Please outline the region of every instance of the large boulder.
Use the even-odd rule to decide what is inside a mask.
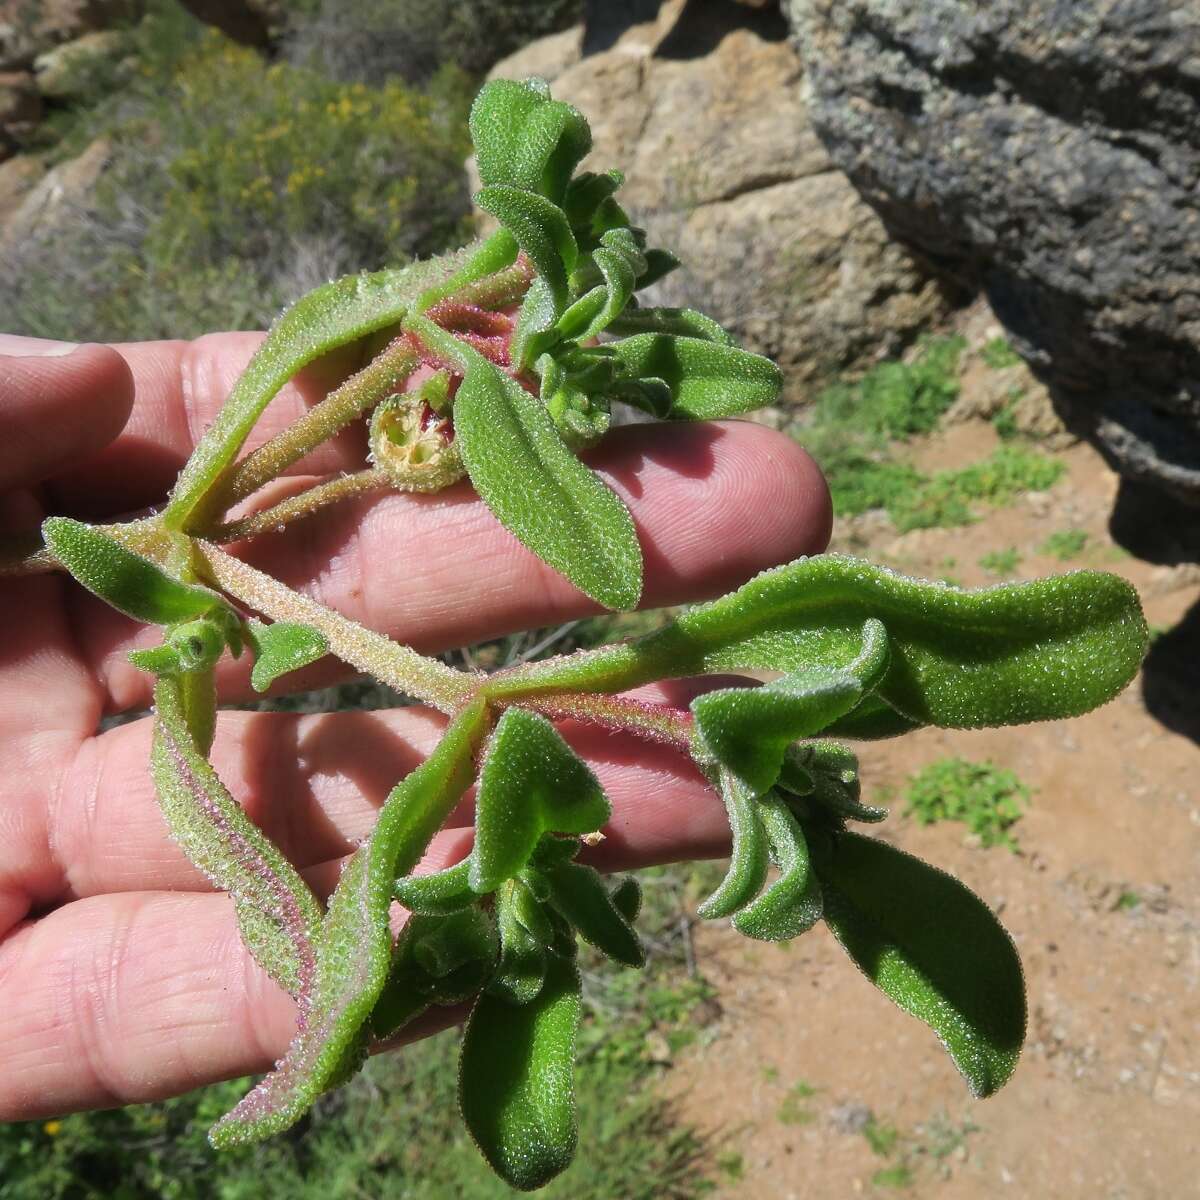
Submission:
[[[812,120],[828,151],[893,233],[948,276],[982,287],[1014,344],[1049,386],[1056,406],[1072,428],[1094,441],[1127,479],[1200,504],[1200,102],[1200,7],[1192,0],[987,0],[785,0],[807,65]]]
[[[799,400],[827,376],[896,352],[944,315],[947,304],[942,290],[887,233],[832,162],[810,126],[800,63],[777,7],[752,8],[722,0],[669,0],[660,7],[635,1],[621,5],[593,4],[587,26],[540,40],[498,64],[492,76],[514,78],[538,74],[552,83],[555,96],[577,105],[589,118],[596,145],[585,167],[619,167],[627,177],[620,199],[656,243],[677,250],[686,266],[657,287],[656,302],[694,306],[709,312],[754,349],[773,356],[787,372],[789,399]]]

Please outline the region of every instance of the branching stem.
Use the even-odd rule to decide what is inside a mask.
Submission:
[[[390,482],[385,472],[372,468],[349,475],[344,475],[314,486],[249,516],[223,524],[213,529],[206,539],[218,543],[225,543],[270,532],[277,532],[292,523],[314,514],[321,509],[341,500],[370,493],[388,486]]]

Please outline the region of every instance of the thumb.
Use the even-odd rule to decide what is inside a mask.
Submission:
[[[75,346],[69,343],[0,334],[0,489],[33,484],[97,453],[118,435],[130,416],[133,400],[133,379],[127,364],[113,349],[98,345]]]

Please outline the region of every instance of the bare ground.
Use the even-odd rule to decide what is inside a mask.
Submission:
[[[992,905],[1014,937],[1026,968],[1031,1013],[1027,1047],[1013,1079],[996,1098],[975,1102],[927,1028],[896,1010],[859,975],[823,927],[784,947],[748,943],[724,924],[695,927],[698,968],[718,986],[720,1016],[666,1076],[682,1115],[717,1139],[721,1163],[719,1196],[766,1200],[904,1193],[929,1198],[1055,1197],[1064,1200],[1139,1200],[1200,1196],[1200,891],[1200,753],[1195,743],[1149,715],[1140,680],[1112,705],[1075,721],[973,733],[930,731],[863,748],[864,796],[902,787],[910,773],[947,754],[994,761],[1014,770],[1034,791],[1032,807],[1015,828],[1021,852],[972,845],[959,824],[919,828],[898,804],[875,833],[953,872]],[[989,551],[1016,547],[1023,557],[1015,578],[1096,565],[1128,576],[1142,593],[1152,628],[1174,627],[1200,598],[1200,571],[1158,567],[1122,555],[1105,532],[1117,480],[1086,445],[1062,452],[1069,472],[1050,494],[1029,496],[965,529],[918,531],[898,538],[887,520],[865,517],[839,528],[834,547],[873,557],[908,572],[977,586],[995,580],[977,562]],[[975,462],[997,444],[991,426],[972,422],[940,434],[917,452],[926,468]],[[1088,532],[1088,548],[1069,565],[1037,552],[1050,533],[1070,528]],[[1176,703],[1186,726],[1190,697],[1186,691]]]

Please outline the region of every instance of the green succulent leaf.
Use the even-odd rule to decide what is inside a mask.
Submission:
[[[395,882],[393,893],[396,899],[414,914],[434,916],[447,915],[478,903],[479,896],[471,889],[469,882],[470,859],[466,859],[456,865],[438,872],[420,876],[405,876]]]
[[[556,324],[558,313],[553,293],[544,279],[538,277],[533,280],[521,305],[510,348],[511,361],[519,369],[525,369],[561,340],[562,335]]]
[[[638,969],[645,964],[645,950],[632,926],[605,887],[601,877],[592,867],[565,861],[546,871],[545,876],[550,886],[551,902],[557,910],[585,940],[613,960]]]
[[[591,135],[585,118],[570,105],[552,100],[543,81],[530,79],[522,82],[499,80],[484,85],[473,104],[469,123],[480,179],[486,185],[508,185],[544,195],[558,204],[566,192],[572,172],[591,147]]]
[[[863,625],[861,654],[843,668],[811,667],[798,670],[762,687],[725,689],[704,694],[691,704],[699,739],[699,757],[713,757],[731,770],[754,795],[762,795],[776,782],[790,743],[816,734],[856,705],[882,678],[888,666],[888,637],[882,623],[872,618]]]
[[[337,349],[383,329],[398,325],[419,295],[466,257],[466,251],[455,258],[413,264],[405,268],[347,276],[310,291],[280,316],[238,380],[220,412],[199,443],[179,477],[162,519],[168,528],[181,530],[219,474],[230,465],[267,404],[292,377],[309,364]]]
[[[43,523],[42,531],[46,544],[58,560],[79,583],[125,615],[151,624],[170,625],[195,620],[227,605],[219,595],[204,587],[179,582],[153,563],[127,549],[97,528],[66,517],[51,517]]]
[[[678,257],[669,251],[658,248],[652,248],[645,251],[646,269],[638,277],[638,290],[645,288],[659,281],[682,265]]]
[[[634,876],[627,876],[618,883],[614,888],[611,895],[613,905],[631,926],[636,919],[641,909],[642,894],[640,885]]]
[[[311,664],[329,652],[329,644],[326,636],[313,627],[302,623],[278,622],[267,624],[251,620],[248,625],[249,636],[254,652],[255,660],[251,675],[251,683],[256,692],[264,692],[281,676]]]
[[[487,894],[518,874],[529,861],[544,832],[587,833],[599,829],[610,816],[610,807],[596,778],[544,717],[526,710],[511,707],[503,713],[490,740],[480,773],[476,809],[476,836],[469,867],[471,887],[478,893]]]
[[[782,374],[770,360],[743,350],[704,338],[644,332],[610,344],[607,348],[630,378],[662,378],[670,388],[673,399],[672,416],[681,419],[705,420],[733,416],[772,404],[778,398],[782,385]]]
[[[158,679],[154,691],[155,717],[150,769],[168,828],[187,856],[219,888],[231,893],[243,939],[258,963],[307,1010],[312,998],[316,952],[322,918],[321,906],[294,867],[246,815],[221,782],[196,743],[188,720],[186,686],[178,677],[168,676]]]
[[[883,623],[889,638],[890,663],[874,694],[909,722],[961,729],[1076,716],[1110,700],[1135,676],[1145,652],[1148,634],[1135,590],[1119,576],[1089,570],[970,591],[908,578],[857,559],[825,554],[764,572],[730,595],[691,610],[670,625],[644,638],[496,680],[487,690],[498,697],[568,687],[584,690],[620,691],[659,679],[716,671],[767,670],[790,672],[812,664],[838,668],[860,653],[862,624],[873,617]]]
[[[781,789],[812,800],[838,817],[873,823],[886,819],[887,809],[862,804],[857,755],[847,747],[833,741],[818,740],[789,748],[779,782]],[[799,791],[795,786],[798,774],[807,777],[807,790]]]
[[[620,171],[611,170],[603,173],[583,172],[573,178],[567,186],[562,206],[572,227],[581,234],[593,233],[593,220],[600,205],[614,195],[624,183],[624,176]]]
[[[764,941],[783,941],[798,936],[811,928],[821,917],[823,904],[820,884],[810,864],[808,849],[802,829],[787,805],[777,796],[771,794],[759,802],[759,810],[771,847],[771,856],[780,869],[780,877],[748,905],[733,916],[732,923],[745,936]]]
[[[542,403],[481,358],[481,364],[469,370],[455,400],[455,427],[464,462],[478,493],[499,521],[526,546],[596,601],[615,610],[635,607],[642,588],[642,556],[632,518],[622,501],[567,448]]]
[[[478,701],[453,720],[434,752],[392,790],[382,808],[370,839],[347,862],[323,921],[317,952],[312,1004],[306,1023],[274,1070],[211,1130],[210,1141],[219,1148],[258,1141],[293,1125],[323,1091],[342,1082],[359,1066],[365,1054],[367,1023],[388,978],[393,948],[387,916],[395,878],[411,870],[472,780],[475,752],[486,726],[486,707]]]
[[[489,992],[516,1006],[528,1004],[542,990],[547,968],[547,945],[554,937],[534,937],[522,917],[529,901],[516,880],[510,880],[501,886],[496,895],[496,911],[500,942],[500,960],[496,971],[487,986]]]
[[[878,740],[900,736],[921,727],[923,723],[904,717],[877,695],[869,695],[856,708],[830,725],[826,732],[833,737],[841,737],[859,740]]]
[[[415,915],[406,923],[396,945],[388,978],[371,1014],[372,1032],[378,1037],[389,1037],[432,1003],[445,1006],[460,1003],[479,993],[496,965],[499,943],[495,925],[490,916],[475,906],[440,916]]]
[[[732,771],[722,767],[717,771],[717,782],[729,819],[732,835],[732,853],[727,873],[715,892],[698,906],[697,913],[703,919],[718,919],[729,916],[751,902],[765,885],[769,863],[769,844],[760,809],[753,792],[742,783]]]
[[[578,258],[578,248],[565,215],[555,204],[536,193],[505,185],[494,185],[482,188],[474,197],[475,203],[498,220],[509,231],[532,262],[538,274],[548,287],[553,298],[556,314],[560,314],[569,302],[569,276]]]
[[[574,1057],[580,1014],[580,976],[574,964],[552,955],[542,990],[532,1002],[516,1007],[485,991],[471,1013],[463,1040],[460,1063],[460,1104],[466,1125],[489,1164],[507,1184],[525,1192],[542,1187],[571,1163],[578,1143],[574,1093]]]
[[[652,307],[629,309],[625,311],[609,325],[608,332],[620,336],[647,334],[665,334],[703,339],[731,347],[736,346],[736,341],[717,321],[695,310],[689,308]]]
[[[985,904],[953,877],[884,843],[850,833],[836,836],[831,861],[819,867],[825,895],[825,919],[853,960],[880,989],[906,1011],[928,1024],[941,1040],[976,1097],[992,1095],[1011,1076],[1023,1043],[1026,1024],[1025,992],[1019,959],[1010,938]]]

